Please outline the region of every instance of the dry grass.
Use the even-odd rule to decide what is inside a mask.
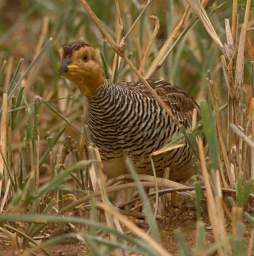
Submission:
[[[254,67],[253,8],[250,1],[203,1],[189,0],[182,3],[175,1],[107,1],[103,2],[82,0],[74,2],[66,1],[64,7],[60,0],[27,1],[21,9],[16,2],[3,1],[1,8],[3,14],[0,41],[0,81],[2,85],[0,136],[0,212],[0,228],[1,246],[18,251],[19,255],[34,255],[41,252],[45,255],[55,255],[50,248],[63,243],[79,243],[88,248],[91,255],[176,255],[176,251],[166,250],[161,241],[157,220],[164,217],[158,214],[158,199],[171,192],[195,191],[195,201],[197,216],[197,224],[191,235],[197,239],[190,249],[181,232],[175,231],[180,255],[253,255],[253,208],[251,204],[253,200],[254,154],[254,105],[253,95]],[[155,76],[180,84],[200,102],[202,135],[194,120],[192,130],[184,133],[192,144],[198,159],[196,181],[193,185],[180,184],[166,179],[137,174],[129,162],[131,176],[122,176],[106,182],[98,150],[91,143],[87,129],[83,126],[86,110],[85,101],[73,87],[58,76],[58,49],[63,43],[82,38],[101,47],[105,73],[114,81],[137,79],[142,80],[155,98],[168,112],[174,118],[173,114],[163,103],[144,78]],[[110,203],[110,194],[137,187],[138,193],[131,201],[122,205],[123,209],[129,207],[128,214]],[[203,220],[207,222],[202,204],[204,196],[212,238],[207,245]],[[154,154],[159,154],[181,146],[182,133],[173,143]],[[127,215],[141,216],[148,227],[143,229],[136,224],[137,218],[128,219]],[[151,206],[149,198],[156,198],[156,210]],[[144,206],[142,214],[134,210],[140,205]],[[143,188],[155,189],[147,194]],[[86,255],[82,248],[77,255]],[[173,206],[169,205],[166,211],[173,211]],[[17,13],[17,17],[13,18],[13,13]],[[31,26],[31,31],[26,27]]]

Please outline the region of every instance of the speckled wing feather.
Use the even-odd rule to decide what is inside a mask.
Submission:
[[[172,112],[176,117],[179,123],[180,123],[187,127],[191,125],[192,116],[194,108],[196,108],[199,114],[199,106],[192,97],[186,94],[183,90],[178,87],[174,86],[168,82],[164,80],[158,80],[148,79],[147,81],[165,103],[170,107]],[[153,97],[149,91],[142,81],[136,82],[129,82],[119,83],[119,85],[126,87],[131,90],[139,91],[148,96]]]

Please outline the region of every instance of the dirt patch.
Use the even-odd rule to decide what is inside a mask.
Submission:
[[[176,207],[169,207],[167,216],[159,217],[158,220],[158,225],[160,230],[161,236],[162,244],[168,251],[174,255],[177,255],[178,248],[178,244],[175,235],[175,231],[178,227],[181,229],[187,242],[191,246],[195,245],[196,230],[196,213],[194,209],[190,209],[183,206],[182,208]],[[88,249],[84,245],[77,241],[73,240],[46,248],[47,252],[53,256],[79,256],[88,254]],[[7,244],[6,241],[1,240],[0,243],[0,255],[9,256],[18,255],[22,255],[25,248],[20,248],[16,245]],[[47,232],[51,238],[64,233],[79,231],[85,227],[74,226],[74,230],[69,230],[65,228],[61,230],[55,229],[47,230]],[[140,218],[136,218],[130,217],[130,219],[145,230],[147,229],[144,219]],[[213,242],[211,230],[208,228],[207,231],[207,243]],[[37,251],[35,255],[43,256],[48,254],[41,251]],[[209,225],[206,214],[204,218],[207,228]],[[28,246],[24,246],[25,247],[30,247]]]

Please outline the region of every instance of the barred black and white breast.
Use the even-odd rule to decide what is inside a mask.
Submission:
[[[142,82],[124,82],[116,84],[106,83],[99,87],[95,96],[88,97],[88,124],[92,139],[99,149],[102,157],[107,174],[111,177],[118,176],[126,171],[124,160],[125,156],[131,157],[139,173],[151,174],[151,166],[150,157],[151,153],[159,149],[164,145],[169,142],[173,135],[179,131],[179,127],[176,123],[157,102],[150,94]],[[149,79],[148,82],[161,98],[170,108],[179,123],[187,128],[191,125],[192,114],[195,107],[198,111],[198,106],[196,102],[182,90],[163,80],[153,80]],[[192,160],[192,154],[187,142],[186,145],[168,153],[157,156],[154,160],[156,172],[158,176],[162,175],[165,168],[170,166],[171,178],[176,181],[187,179],[193,173]]]

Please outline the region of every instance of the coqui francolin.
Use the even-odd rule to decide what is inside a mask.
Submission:
[[[132,159],[138,173],[145,174],[152,174],[152,168],[150,159],[151,153],[161,148],[172,139],[173,135],[179,132],[181,126],[187,128],[191,126],[193,110],[199,108],[196,102],[182,90],[166,81],[148,79],[147,81],[150,85],[157,93],[163,101],[170,109],[175,118],[174,119],[167,114],[166,110],[161,107],[144,85],[142,81],[132,82],[123,82],[113,83],[105,79],[102,64],[98,50],[84,42],[74,42],[65,45],[60,49],[61,61],[61,74],[75,84],[79,89],[82,95],[86,96],[88,100],[88,118],[87,122],[92,139],[98,148],[102,158],[105,173],[110,178],[115,177],[128,172],[125,162],[126,155]],[[162,176],[166,167],[170,167],[170,179],[177,181],[182,181],[186,180],[192,176],[194,171],[193,162],[193,155],[187,141],[184,146],[160,155],[153,157],[157,176]]]

